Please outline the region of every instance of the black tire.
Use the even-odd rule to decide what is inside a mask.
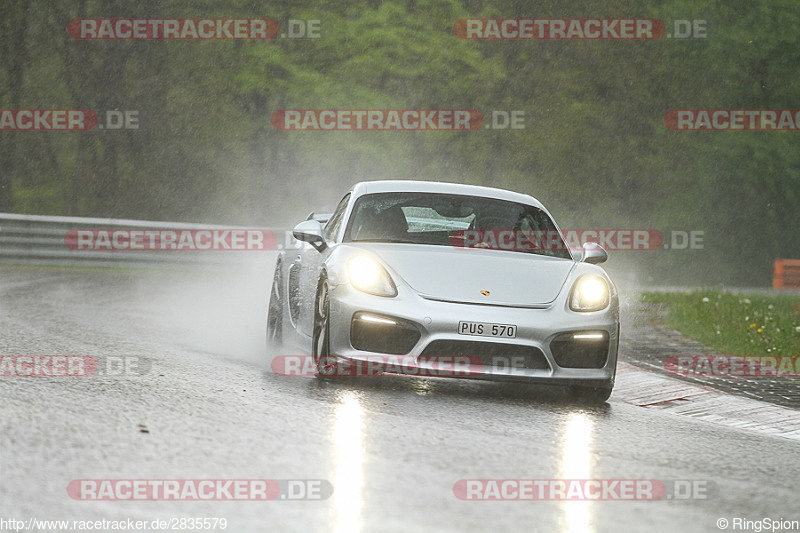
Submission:
[[[570,396],[574,399],[585,403],[594,404],[601,404],[606,402],[612,393],[612,387],[590,387],[574,386],[569,388]]]
[[[283,318],[282,279],[281,265],[279,261],[276,265],[269,301],[267,320],[266,337],[268,349],[274,349],[278,348],[282,345],[283,337]]]
[[[335,377],[337,360],[330,352],[330,304],[327,280],[322,279],[319,284],[315,303],[313,337],[312,342],[312,351],[314,366],[314,375],[318,378],[326,378]]]

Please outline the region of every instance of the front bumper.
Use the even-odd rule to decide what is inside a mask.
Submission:
[[[351,340],[351,324],[355,314],[364,312],[413,324],[419,331],[419,338],[407,352],[405,348],[394,352],[402,354],[403,372],[417,374],[419,369],[430,369],[433,365],[424,356],[429,345],[440,346],[469,342],[503,343],[532,352],[539,349],[544,363],[531,368],[483,365],[478,373],[455,374],[451,377],[564,385],[574,385],[611,388],[614,384],[619,337],[618,297],[613,293],[610,305],[604,311],[580,313],[569,310],[566,299],[568,294],[562,294],[545,308],[517,308],[487,305],[446,302],[427,299],[405,287],[398,287],[398,296],[386,298],[363,293],[346,283],[330,287],[330,348],[332,354],[345,359],[364,362],[375,361],[375,355],[385,355],[386,351],[370,351],[355,349]],[[601,368],[569,368],[558,365],[551,348],[551,342],[566,332],[603,332],[607,336],[608,354]],[[517,325],[516,338],[506,339],[460,335],[457,327],[461,321]]]

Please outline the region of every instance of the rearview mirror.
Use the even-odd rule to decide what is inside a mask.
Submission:
[[[296,225],[292,232],[295,239],[309,243],[320,252],[327,247],[323,234],[323,230],[322,226],[318,220],[310,219],[312,220],[306,220]]]
[[[583,250],[581,258],[581,262],[584,262],[592,264],[597,264],[605,262],[608,258],[607,252],[596,242],[585,242],[582,246]]]

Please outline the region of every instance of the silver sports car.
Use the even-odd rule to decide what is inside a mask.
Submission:
[[[313,214],[294,228],[293,236],[303,243],[297,250],[282,250],[277,262],[269,305],[267,332],[269,344],[311,350],[315,376],[326,376],[332,364],[371,364],[370,368],[396,373],[438,375],[431,370],[445,358],[459,357],[468,364],[447,375],[480,379],[517,381],[568,386],[572,394],[587,401],[605,401],[610,395],[615,379],[619,333],[618,294],[606,272],[596,264],[607,260],[606,252],[596,243],[586,243],[579,249],[570,249],[547,210],[533,197],[500,189],[449,183],[410,181],[374,181],[358,183],[342,198],[332,215]],[[383,368],[374,366],[376,361],[391,361]]]

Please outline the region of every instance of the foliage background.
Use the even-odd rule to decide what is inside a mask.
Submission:
[[[69,3],[11,0],[0,7],[0,108],[71,108],[139,110],[139,131],[97,131],[85,134],[0,132],[0,212],[176,220],[278,226],[291,224],[310,211],[333,207],[345,189],[359,180],[389,178],[455,181],[504,187],[532,194],[546,204],[563,227],[705,230],[704,251],[617,252],[608,264],[644,283],[768,285],[774,258],[800,256],[800,133],[688,133],[667,131],[662,120],[666,110],[682,108],[800,108],[800,8],[794,0],[637,0],[585,1],[370,0],[359,4],[337,0],[265,2],[243,1],[80,0]],[[78,17],[265,17],[321,20],[321,39],[256,41],[77,41],[66,35],[66,22]],[[525,111],[526,129],[465,132],[280,132],[270,126],[270,114],[280,108],[464,108]],[[468,41],[453,37],[452,25],[458,18],[475,17],[649,17],[708,21],[707,39],[640,41]]]

